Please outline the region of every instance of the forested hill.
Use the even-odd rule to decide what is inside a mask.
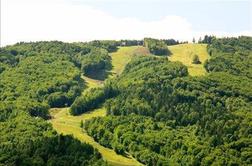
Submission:
[[[1,48],[0,57],[0,138],[0,165],[95,165],[105,165],[99,153],[90,145],[82,143],[71,136],[65,136],[59,135],[55,132],[50,124],[44,120],[49,119],[48,109],[51,107],[65,107],[71,105],[77,96],[81,94],[82,87],[86,85],[80,78],[81,71],[86,72],[94,68],[101,70],[107,67],[110,63],[110,58],[106,49],[93,46],[89,44],[70,44],[56,41],[54,42],[21,43],[11,46]]]
[[[106,109],[107,115],[103,117],[97,117],[80,124],[84,131],[94,138],[99,144],[112,149],[117,153],[126,156],[130,154],[140,162],[147,165],[252,165],[252,75],[252,63],[251,37],[223,38],[207,37],[202,41],[206,45],[190,44],[193,46],[185,45],[187,50],[199,46],[206,48],[210,56],[205,56],[206,62],[203,61],[201,54],[192,58],[189,63],[196,68],[200,65],[202,74],[192,77],[187,65],[178,58],[176,59],[174,51],[181,46],[176,40],[159,40],[148,38],[141,40],[104,41],[95,41],[84,43],[66,43],[57,41],[21,43],[0,48],[0,165],[107,165],[99,152],[90,145],[79,141],[74,136],[70,136],[58,134],[46,120],[51,118],[48,112],[49,108],[62,108],[69,107],[70,113],[75,116],[102,107]],[[111,52],[119,57],[118,48],[138,48],[129,58],[121,57],[129,63],[119,69],[115,65]],[[90,88],[86,91],[87,82],[81,78],[81,74],[101,82],[104,81],[104,85],[97,88]],[[207,71],[202,72],[203,65]],[[110,73],[118,70],[118,74]],[[167,45],[177,45],[171,47]]]
[[[210,55],[210,60],[205,63],[205,67],[210,73],[205,76],[197,77],[189,77],[186,66],[178,62],[174,63],[170,62],[165,58],[147,57],[149,56],[137,57],[130,62],[126,67],[122,75],[111,82],[105,87],[104,91],[110,91],[116,97],[111,98],[105,102],[108,116],[101,118],[95,118],[87,122],[84,126],[88,133],[103,145],[112,148],[118,153],[123,154],[128,152],[141,162],[147,165],[252,165],[252,125],[251,121],[252,115],[252,93],[251,89],[252,81],[249,74],[252,69],[250,62],[251,54],[251,37],[240,37],[238,38],[229,38],[219,39],[213,38],[208,47]],[[236,64],[233,59],[239,59]]]

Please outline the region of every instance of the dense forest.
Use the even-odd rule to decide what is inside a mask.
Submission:
[[[54,42],[19,43],[18,44],[1,48],[0,57],[1,68],[0,81],[0,165],[93,165],[101,165],[105,164],[101,158],[101,155],[90,145],[82,143],[71,136],[64,136],[56,134],[51,125],[44,120],[49,117],[48,110],[51,107],[64,107],[70,105],[81,92],[81,87],[83,83],[80,78],[80,69],[74,63],[79,55],[84,55],[89,53],[91,49],[89,45],[85,46],[80,46],[56,41]]]
[[[242,36],[238,38],[230,38],[214,39],[212,40],[210,45],[208,45],[208,51],[211,56],[210,60],[206,62],[205,67],[209,72],[215,72],[219,71],[223,72],[227,72],[231,74],[238,75],[246,76],[247,77],[252,78],[252,42],[251,37],[248,37]]]
[[[84,126],[90,135],[101,144],[107,147],[113,148],[117,153],[122,154],[128,152],[141,162],[147,165],[175,165],[179,164],[196,165],[248,165],[252,163],[252,127],[251,120],[252,116],[251,112],[252,108],[252,93],[251,88],[252,82],[249,72],[252,68],[248,64],[252,61],[248,59],[251,54],[251,37],[234,38],[214,39],[208,48],[211,58],[205,65],[210,74],[200,77],[192,77],[188,75],[187,68],[179,63],[169,62],[166,58],[144,57],[137,57],[127,65],[123,73],[111,83],[113,89],[118,91],[116,97],[106,101],[104,105],[106,106],[108,116],[104,118],[96,118],[90,121],[86,122]],[[239,64],[223,67],[225,57],[227,61],[233,58],[240,58]],[[209,66],[214,66],[220,70],[209,70]],[[226,51],[233,47],[230,53],[226,56]],[[234,71],[240,71],[239,74]]]
[[[114,149],[116,153],[124,155],[130,154],[143,164],[152,166],[181,165],[252,165],[252,159],[252,58],[252,38],[243,36],[236,38],[218,38],[211,36],[206,36],[200,43],[207,43],[210,59],[205,62],[204,66],[208,73],[204,76],[193,77],[189,75],[187,67],[179,62],[171,62],[164,55],[170,55],[167,45],[180,44],[174,39],[161,40],[146,38],[142,40],[124,40],[116,41],[112,40],[96,41],[81,43],[66,43],[57,41],[20,43],[0,48],[0,165],[77,165],[108,165],[102,159],[101,154],[89,144],[83,143],[71,136],[58,134],[46,120],[50,118],[48,110],[55,107],[69,107],[71,115],[78,115],[102,106],[107,109],[107,116],[94,118],[81,125],[85,131],[103,146]],[[112,78],[107,79],[107,71],[112,69],[112,65],[110,53],[117,51],[118,47],[133,46],[144,45],[152,54],[143,56],[139,55],[134,57],[126,66],[122,74]],[[98,73],[104,73],[104,85],[97,88],[91,88],[82,92],[86,85],[81,75],[97,78]],[[194,63],[200,63],[195,54]]]

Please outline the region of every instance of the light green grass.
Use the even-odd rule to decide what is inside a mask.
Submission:
[[[170,46],[168,47],[172,54],[169,58],[169,60],[174,61],[179,61],[181,62],[188,67],[189,74],[193,76],[198,76],[205,75],[206,73],[206,71],[203,66],[204,62],[208,59],[209,59],[209,55],[207,52],[207,44],[180,44],[178,45]],[[199,58],[202,63],[200,64],[192,64],[192,61],[193,57],[195,54],[199,56]]]
[[[53,118],[49,121],[52,123],[53,127],[58,133],[74,135],[73,136],[83,142],[89,143],[91,145],[99,151],[102,155],[104,160],[108,162],[109,164],[114,165],[123,166],[127,166],[142,165],[130,156],[124,157],[126,156],[119,155],[115,153],[112,149],[106,148],[100,145],[99,143],[95,142],[93,138],[88,135],[85,131],[81,129],[80,124],[81,120],[85,121],[94,117],[102,117],[106,115],[106,111],[104,108],[100,108],[90,112],[82,114],[83,115],[77,116],[73,116],[69,114],[69,108],[62,108],[60,109],[56,108],[50,110],[51,115]]]
[[[133,56],[138,55],[148,55],[149,53],[149,52],[145,47],[141,46],[132,46],[128,47],[119,47],[119,49],[115,52],[110,54],[112,59],[112,69],[111,73],[112,73],[111,77],[113,77],[122,73],[123,70],[126,65],[131,59]]]
[[[103,81],[98,80],[90,78],[86,76],[81,75],[83,76],[80,77],[85,81],[85,84],[86,88],[90,89],[93,88],[98,87],[103,85]]]

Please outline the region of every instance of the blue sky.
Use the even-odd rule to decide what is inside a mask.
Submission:
[[[245,35],[252,36],[252,1],[248,0],[190,0],[2,0],[1,11],[1,45],[11,44],[22,41],[57,40],[70,42],[77,41],[88,41],[98,39],[141,39],[145,37],[164,38],[173,38],[183,41],[191,41],[193,37],[198,38],[206,34],[221,37]]]
[[[234,32],[252,29],[252,1],[247,0],[237,1],[232,0],[230,1],[224,0],[220,1],[214,0],[206,0],[208,1],[200,0],[144,0],[127,0],[129,1],[111,0],[106,1],[104,0],[75,0],[70,3],[83,4],[90,5],[96,8],[107,12],[111,14],[118,17],[134,17],[138,18],[142,20],[149,21],[157,20],[168,15],[178,15],[185,18],[194,25],[196,31],[197,30],[203,31],[210,30],[217,30],[230,32]]]

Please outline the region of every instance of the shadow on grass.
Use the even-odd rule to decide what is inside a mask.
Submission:
[[[102,81],[106,80],[109,76],[113,74],[111,71],[112,69],[112,65],[110,64],[111,65],[107,65],[105,69],[95,70],[90,70],[89,72],[84,75],[88,77],[89,77],[89,78],[97,80]]]

